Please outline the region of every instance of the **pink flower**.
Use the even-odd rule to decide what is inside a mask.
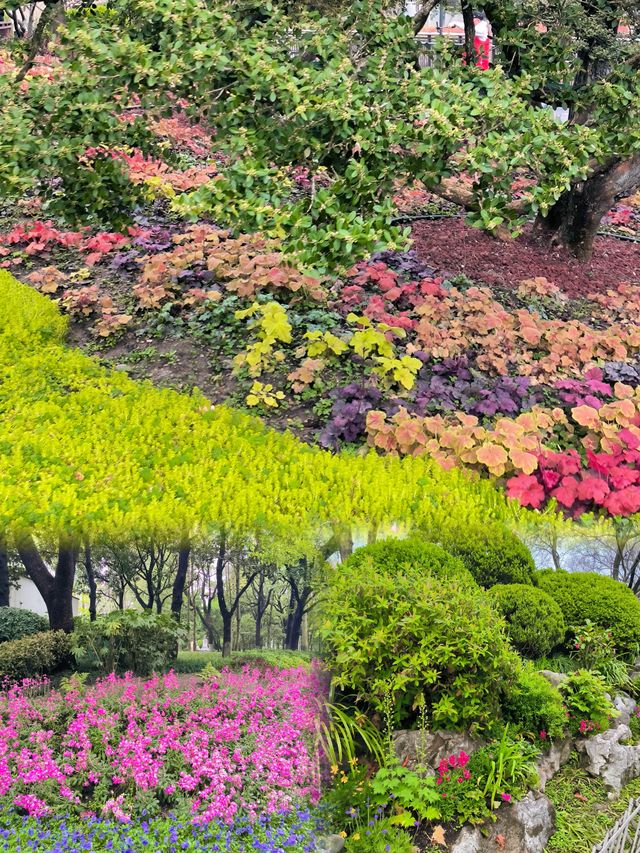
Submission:
[[[541,730],[539,734],[540,739],[544,740],[547,736],[547,734],[545,730]]]
[[[503,793],[502,792],[501,797],[504,802],[510,802],[511,800],[511,795],[507,793]]]

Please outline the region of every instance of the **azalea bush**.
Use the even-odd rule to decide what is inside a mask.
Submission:
[[[142,682],[134,678],[110,676],[87,689],[78,681],[69,684],[64,695],[53,690],[43,696],[33,695],[32,683],[15,686],[0,697],[0,721],[3,743],[0,770],[0,802],[5,809],[12,809],[38,817],[81,813],[123,822],[172,811],[195,823],[224,822],[288,812],[317,801],[320,781],[319,757],[315,749],[315,731],[324,684],[318,670],[258,671],[247,667],[241,672],[213,676],[204,682],[171,674]]]

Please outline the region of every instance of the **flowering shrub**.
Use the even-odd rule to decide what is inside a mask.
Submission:
[[[259,671],[248,668],[237,674],[227,672],[202,684],[191,678],[180,680],[172,674],[142,683],[132,677],[108,677],[86,691],[74,684],[65,696],[53,691],[41,698],[30,696],[29,684],[10,689],[0,700],[0,803],[38,817],[55,813],[84,812],[126,823],[145,809],[151,816],[171,809],[200,823],[219,821],[230,823],[242,814],[251,818],[293,810],[297,806],[319,799],[319,769],[313,743],[322,680],[317,670]]]
[[[253,822],[246,819],[237,819],[231,827],[221,821],[214,820],[205,824],[195,824],[178,816],[158,817],[144,816],[141,821],[123,823],[112,818],[81,817],[49,817],[42,819],[3,813],[0,833],[0,850],[4,853],[45,853],[82,853],[87,850],[109,850],[113,853],[129,853],[147,848],[156,851],[187,850],[197,853],[243,853],[250,850],[274,853],[314,851],[317,821],[307,809],[296,809],[288,815],[263,815]]]
[[[566,680],[561,684],[559,688],[564,700],[568,725],[572,735],[586,737],[607,730],[610,725],[611,720],[617,716],[617,712],[608,697],[606,685],[603,678],[599,674],[585,670],[578,670],[569,674]]]

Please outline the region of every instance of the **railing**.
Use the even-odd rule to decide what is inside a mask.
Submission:
[[[603,841],[593,847],[592,853],[640,853],[640,799],[635,801],[631,800],[625,813],[606,835]]]

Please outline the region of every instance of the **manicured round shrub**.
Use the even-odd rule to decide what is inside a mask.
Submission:
[[[48,620],[44,617],[37,614],[33,611],[10,607],[0,607],[0,642],[4,642],[18,639],[33,634],[46,631],[49,626]]]
[[[407,566],[418,568],[434,576],[445,579],[457,579],[466,584],[475,584],[473,578],[460,559],[454,557],[440,546],[416,537],[405,539],[390,538],[356,549],[345,563],[345,569],[365,565],[369,565],[384,573],[393,574]]]
[[[498,714],[500,688],[512,679],[518,668],[518,657],[510,648],[501,619],[479,588],[457,580],[434,576],[418,565],[406,565],[391,573],[370,561],[350,559],[330,571],[324,592],[321,631],[325,644],[325,657],[334,674],[336,687],[356,696],[382,714],[390,709],[395,727],[407,727],[416,723],[423,703],[431,727],[482,730],[493,722]]]
[[[554,687],[528,663],[523,666],[516,681],[505,692],[502,702],[502,710],[505,721],[523,734],[543,740],[562,736],[566,728],[566,715],[562,697],[558,689]]]
[[[474,526],[467,528],[453,530],[442,537],[441,544],[448,552],[459,557],[478,583],[486,589],[496,584],[535,584],[535,563],[529,550],[518,537],[503,526],[494,524],[484,527]]]
[[[514,648],[524,656],[533,659],[547,655],[564,638],[566,627],[562,612],[553,598],[541,589],[524,584],[499,584],[492,587],[488,593],[492,602],[507,624],[507,632]]]
[[[0,679],[5,678],[13,680],[21,680],[35,675],[50,674],[65,666],[69,663],[71,654],[71,636],[61,631],[47,631],[43,633],[32,634],[17,640],[10,641],[0,644]]]
[[[549,594],[560,607],[568,627],[584,625],[588,619],[593,623],[611,631],[617,653],[621,655],[632,655],[640,641],[640,602],[626,585],[611,578],[594,573],[582,572],[569,573],[564,571],[545,570],[537,573],[540,588]]]

